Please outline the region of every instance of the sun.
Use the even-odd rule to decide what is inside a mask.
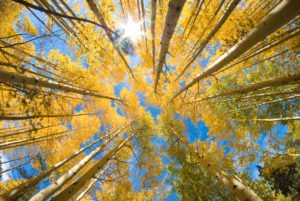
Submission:
[[[121,36],[124,38],[129,38],[132,42],[136,42],[141,36],[142,35],[141,22],[135,22],[130,16],[126,24],[121,26],[124,31],[124,34]]]

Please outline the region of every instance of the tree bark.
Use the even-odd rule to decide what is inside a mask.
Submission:
[[[271,96],[287,94],[300,93],[300,88],[298,87],[289,89],[286,90],[273,92],[257,94],[252,94],[254,95],[250,94],[249,96],[242,96],[237,98],[221,100],[217,102],[224,102],[233,101],[237,101],[247,99],[262,97]]]
[[[249,187],[245,185],[235,178],[231,176],[227,173],[221,169],[216,166],[215,166],[207,159],[206,159],[202,156],[201,156],[193,150],[193,147],[178,133],[172,128],[171,129],[172,131],[187,148],[191,154],[192,154],[198,159],[199,163],[203,168],[207,170],[207,171],[210,175],[215,177],[234,195],[240,200],[245,201],[245,200],[250,201],[262,201]]]
[[[1,171],[0,170],[0,174],[2,174],[6,172],[10,171],[22,166],[27,164],[31,162],[32,159],[28,160],[30,161],[25,162],[11,168]]]
[[[156,91],[159,80],[160,75],[162,71],[163,65],[164,65],[166,56],[168,52],[169,44],[173,35],[175,29],[182,10],[185,3],[185,0],[170,0],[169,4],[166,18],[163,30],[163,33],[162,38],[160,44],[161,44],[161,48],[159,56],[158,66],[157,67],[154,87]]]
[[[18,144],[19,145],[23,145],[21,144],[25,143],[29,141],[32,141],[44,138],[49,137],[56,135],[58,135],[71,131],[69,130],[65,131],[60,132],[47,135],[36,137],[29,138],[21,140],[7,142],[5,143],[1,143],[0,146],[0,150],[6,149],[6,147],[10,147],[10,146]]]
[[[80,116],[93,115],[102,114],[100,113],[93,113],[89,114],[66,114],[50,115],[36,115],[20,116],[0,116],[0,120],[14,120],[12,121],[20,120],[24,120],[40,118],[54,118],[69,117]]]
[[[128,64],[128,63],[120,50],[115,44],[114,41],[112,34],[108,30],[104,29],[105,32],[112,44],[114,48],[117,52],[119,56],[120,56],[128,70],[134,79],[135,79],[135,77],[132,71],[132,70]],[[87,4],[88,2],[89,7],[93,12],[102,25],[102,26],[107,27],[108,27],[99,9],[98,8],[96,3],[95,0],[86,0]]]
[[[234,60],[252,47],[259,42],[266,38],[270,34],[277,30],[279,28],[287,23],[298,15],[300,14],[300,10],[298,9],[300,6],[300,1],[296,0],[283,0],[280,4],[273,9],[260,23],[256,26],[240,41],[235,45],[225,54],[218,59],[211,65],[204,70],[195,77],[177,92],[172,98],[173,100],[179,95],[186,90],[204,78],[219,70],[229,63]]]
[[[30,3],[26,1],[20,0],[11,0],[17,3],[21,4],[25,6],[42,12],[59,17],[61,17],[74,20],[79,21],[90,23],[101,27],[105,29],[105,30],[108,29],[108,28],[104,26],[90,20],[85,19],[76,17],[70,16],[55,12],[55,11],[48,10],[37,6]]]
[[[87,90],[84,90],[72,87],[57,83],[53,83],[45,80],[39,79],[29,76],[23,75],[18,73],[12,72],[2,69],[0,69],[0,81],[21,84],[26,84],[30,85],[43,87],[53,89],[58,89],[67,92],[77,93],[78,94],[92,96],[99,98],[103,98],[115,101],[121,102],[123,101],[119,98],[112,97],[98,94]]]
[[[120,144],[107,153],[103,158],[94,165],[86,172],[70,185],[58,194],[52,197],[49,201],[66,201],[68,200],[74,195],[91,179],[96,175],[98,171],[104,167],[107,163],[125,144],[128,141],[135,135],[131,134],[128,138],[123,140]]]
[[[202,102],[201,101],[219,97],[228,95],[239,94],[245,94],[256,90],[261,89],[268,87],[276,87],[290,84],[300,81],[300,72],[298,72],[298,73],[286,75],[284,76],[271,79],[258,82],[247,85],[246,86],[242,88],[234,89],[227,91],[214,95],[204,98],[195,100],[188,103]]]
[[[14,133],[9,133],[5,135],[0,135],[0,138],[4,138],[13,136],[22,134],[30,132],[34,132],[39,130],[48,128],[58,126],[60,125],[50,125],[48,126],[47,126],[39,128],[33,128],[29,130],[22,131],[12,132]]]
[[[98,147],[85,157],[76,165],[74,166],[68,171],[59,178],[53,183],[36,194],[29,200],[32,201],[43,201],[47,199],[48,197],[52,195],[57,191],[67,182],[71,179],[89,162],[97,155],[102,151],[105,146],[116,137],[127,127],[131,124],[129,123],[113,134],[104,142]]]
[[[104,136],[95,141],[89,145],[83,148],[82,148],[78,151],[73,153],[72,155],[57,163],[46,171],[39,175],[26,182],[21,184],[13,189],[3,194],[2,197],[6,199],[3,200],[8,201],[13,201],[17,199],[17,198],[21,196],[25,193],[32,188],[42,180],[59,168],[63,165],[82,153],[94,145],[102,140],[106,137],[110,135],[108,134]],[[120,131],[116,133],[118,133],[120,132],[128,126],[129,125],[127,125],[120,129]]]
[[[106,167],[102,170],[101,170],[99,174],[98,173],[96,177],[95,175],[95,179],[92,180],[92,181],[86,189],[84,189],[84,191],[80,193],[78,197],[77,196],[76,201],[80,201],[88,192],[91,188],[98,180],[99,178],[100,180],[100,176],[107,170],[111,163],[109,162]]]
[[[245,110],[254,108],[264,105],[274,103],[283,101],[293,99],[297,98],[296,99],[300,97],[300,95],[293,95],[295,96],[285,97],[287,98],[282,98],[271,101],[266,101],[261,103],[255,104],[251,103],[251,106],[247,107],[244,107],[232,110],[230,112]]]
[[[254,121],[269,122],[285,121],[294,120],[300,120],[300,117],[287,117],[283,118],[279,118],[265,119],[253,119]]]
[[[152,42],[152,52],[153,68],[153,72],[155,69],[155,26],[156,16],[157,4],[157,0],[151,0],[151,26]]]
[[[297,27],[295,30],[288,35],[279,40],[265,46],[255,52],[248,54],[250,55],[244,55],[246,56],[237,61],[231,64],[225,68],[217,72],[214,74],[224,72],[226,70],[249,59],[258,55],[263,52],[268,50],[286,41],[298,35],[299,35],[300,31],[299,27],[298,29]]]
[[[178,79],[183,75],[188,68],[195,60],[201,53],[211,39],[217,32],[222,26],[235,8],[238,4],[241,1],[239,0],[232,0],[232,1],[224,13],[219,20],[216,25],[206,38],[203,41],[198,49],[196,53],[189,62],[184,68],[183,70],[177,78]]]

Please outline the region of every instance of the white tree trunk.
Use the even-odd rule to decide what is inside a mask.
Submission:
[[[245,107],[240,108],[229,111],[231,112],[245,110],[254,108],[264,105],[274,103],[283,101],[293,99],[297,98],[296,99],[300,97],[300,95],[293,95],[295,96],[285,97],[287,98],[282,98],[270,101],[266,101],[261,103],[256,104],[252,103],[251,102],[251,106]]]
[[[183,75],[184,73],[188,68],[195,60],[201,53],[206,46],[210,40],[217,32],[222,26],[227,19],[238,4],[241,0],[232,0],[232,1],[224,13],[219,20],[216,25],[206,38],[203,41],[197,51],[197,52],[192,58],[189,62],[184,68],[182,72],[180,74],[177,79]]]
[[[110,135],[108,134],[107,134],[89,145],[85,147],[80,149],[80,150],[73,153],[72,155],[57,163],[44,172],[37,176],[24,183],[23,183],[11,190],[3,194],[2,197],[6,199],[3,199],[9,201],[11,200],[15,200],[22,195],[32,188],[42,180],[59,168],[63,165],[82,153],[94,145],[102,140],[106,137]]]
[[[96,175],[99,170],[103,168],[107,163],[125,144],[128,141],[135,135],[131,134],[127,139],[125,139],[118,145],[110,151],[99,161],[94,165],[86,172],[70,185],[58,194],[51,198],[49,201],[65,201],[70,200],[70,198],[74,195],[82,188],[83,188],[86,183]]]
[[[151,26],[152,42],[152,54],[153,66],[153,70],[155,70],[155,26],[157,5],[157,0],[151,0]]]
[[[97,174],[97,176],[95,176],[95,179],[93,179],[87,188],[83,190],[76,199],[76,201],[80,201],[88,192],[91,188],[98,180],[106,170],[107,170],[111,163],[109,162],[106,167]]]
[[[78,163],[78,164],[72,167],[72,168],[59,178],[53,183],[36,194],[29,200],[32,201],[43,201],[47,199],[48,197],[52,195],[58,190],[67,182],[71,179],[89,162],[98,154],[99,154],[102,149],[111,141],[121,133],[126,127],[130,125],[130,123],[125,126],[113,134],[104,142],[98,147],[95,149]]]
[[[162,71],[163,66],[165,62],[166,55],[168,52],[169,44],[172,37],[179,18],[183,7],[185,3],[185,0],[170,0],[169,4],[166,18],[163,30],[163,33],[162,38],[160,44],[161,44],[161,48],[159,58],[159,60],[156,72],[155,83],[155,89],[156,91],[157,87],[159,80],[160,75]]]
[[[219,70],[229,63],[237,58],[256,44],[266,38],[270,34],[293,19],[300,14],[300,0],[284,0],[278,5],[256,26],[240,41],[235,45],[226,53],[219,58],[215,62],[200,73],[195,77],[194,77],[192,81],[188,83],[183,87],[173,96],[172,100],[174,99],[183,92],[195,84],[202,79],[206,77]]]
[[[252,94],[248,96],[244,96],[236,98],[230,99],[226,99],[218,101],[219,102],[220,102],[237,101],[247,99],[262,97],[271,96],[287,94],[300,93],[300,88],[298,87],[294,88],[291,88],[286,90],[273,92],[266,93],[254,94],[252,96]]]
[[[247,85],[246,86],[242,88],[234,89],[228,91],[222,92],[218,94],[199,99],[189,102],[190,103],[200,102],[206,100],[223,96],[237,94],[245,94],[256,90],[261,89],[268,87],[276,87],[286,85],[293,83],[294,83],[300,80],[300,72],[298,72],[298,73],[286,75],[284,76],[271,79],[258,82]]]
[[[215,166],[207,159],[195,152],[195,151],[191,145],[178,133],[172,128],[173,133],[179,138],[188,149],[190,153],[194,155],[198,160],[202,167],[207,170],[208,173],[216,178],[234,195],[240,200],[243,201],[262,201],[256,194],[256,193],[252,191],[249,187],[243,184],[243,183],[232,176],[231,176],[221,169],[216,166]]]
[[[98,94],[87,90],[84,90],[76,88],[61,84],[57,83],[55,83],[44,80],[30,76],[23,75],[19,73],[13,72],[8,71],[3,69],[0,69],[0,81],[5,82],[21,84],[26,84],[30,85],[43,87],[53,89],[57,89],[62,91],[75,93],[83,95],[92,96],[99,98],[103,98],[121,102],[123,101],[119,98],[111,97],[103,95]]]
[[[93,12],[94,14],[97,18],[103,27],[108,27],[95,1],[93,0],[86,0],[87,4],[88,2],[89,7]],[[105,32],[112,44],[115,49],[123,61],[125,65],[134,79],[135,79],[135,77],[132,71],[132,70],[128,64],[128,63],[122,53],[119,48],[115,45],[113,37],[111,33],[108,29],[104,29]]]
[[[267,119],[254,119],[254,121],[269,122],[285,121],[294,120],[300,120],[300,117],[287,117],[283,118],[279,118]]]
[[[52,137],[50,136],[59,135],[65,133],[70,132],[70,130],[66,131],[64,131],[60,132],[47,135],[35,137],[19,140],[6,142],[7,143],[1,143],[0,146],[0,150],[6,149],[6,147],[10,147],[10,146],[18,144],[18,145],[23,144],[29,141],[33,141],[43,138]]]

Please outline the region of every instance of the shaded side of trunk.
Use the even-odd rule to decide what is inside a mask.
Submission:
[[[170,41],[172,37],[179,18],[182,10],[185,3],[185,0],[171,0],[169,3],[167,14],[163,30],[163,33],[161,41],[161,49],[160,51],[158,64],[156,72],[155,83],[155,89],[156,91],[159,80],[160,75],[162,71],[163,66],[165,62],[166,54],[167,56]]]

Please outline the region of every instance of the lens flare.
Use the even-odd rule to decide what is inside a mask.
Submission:
[[[137,22],[133,21],[131,17],[129,17],[128,22],[124,25],[122,25],[123,31],[124,29],[124,35],[121,37],[125,38],[129,38],[132,42],[136,42],[140,37],[142,34],[141,26],[141,22]]]

